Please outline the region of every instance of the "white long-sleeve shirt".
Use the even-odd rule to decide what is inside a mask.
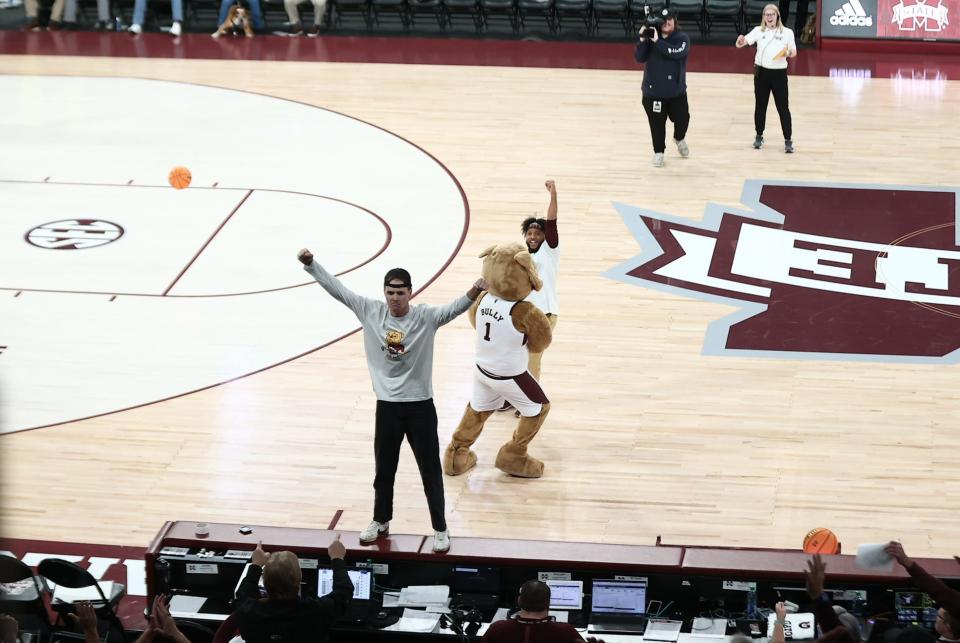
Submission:
[[[439,327],[448,323],[467,310],[473,302],[465,295],[444,306],[413,305],[403,317],[392,317],[385,301],[363,297],[351,291],[315,261],[304,267],[329,294],[352,310],[362,324],[366,357],[374,391],[378,400],[392,402],[411,402],[432,399],[432,365],[435,335]]]
[[[796,44],[793,30],[786,27],[767,29],[757,26],[752,29],[745,37],[746,41],[750,46],[756,44],[757,48],[755,59],[755,64],[768,69],[784,69],[788,67],[787,57],[790,52],[796,50]],[[781,54],[786,46],[787,51]]]

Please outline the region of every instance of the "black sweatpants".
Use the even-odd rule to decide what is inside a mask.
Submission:
[[[431,517],[433,529],[437,531],[445,531],[443,476],[439,451],[437,414],[432,399],[414,402],[397,402],[377,401],[374,445],[376,474],[374,482],[375,495],[374,520],[382,523],[392,520],[394,484],[402,442],[405,436],[410,444],[419,469]]]
[[[755,66],[754,82],[755,90],[755,127],[758,136],[762,136],[765,128],[766,115],[770,93],[773,93],[775,103],[780,119],[784,140],[792,139],[792,120],[788,103],[788,85],[786,69],[771,69]]]
[[[651,133],[653,146],[655,153],[663,153],[665,149],[666,125],[667,117],[674,123],[674,139],[678,141],[685,139],[690,119],[689,109],[686,92],[679,96],[671,98],[654,98],[643,96],[642,103],[647,115]]]

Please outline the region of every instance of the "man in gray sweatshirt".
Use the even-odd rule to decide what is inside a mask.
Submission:
[[[410,274],[402,268],[391,269],[384,277],[384,301],[363,297],[351,291],[315,261],[311,252],[305,248],[297,255],[305,269],[329,294],[352,310],[362,324],[366,359],[377,399],[374,446],[376,474],[374,482],[375,500],[373,520],[360,536],[360,543],[368,544],[389,533],[389,522],[392,517],[394,483],[401,445],[406,435],[419,468],[435,534],[433,549],[438,552],[448,551],[450,543],[444,512],[443,479],[437,431],[437,417],[432,398],[432,367],[435,334],[438,329],[464,312],[487,286],[482,279],[478,280],[465,295],[444,306],[410,305],[412,286]]]

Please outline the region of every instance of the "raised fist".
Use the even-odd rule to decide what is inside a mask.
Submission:
[[[313,261],[313,254],[307,249],[305,248],[300,250],[297,257],[299,261],[306,266],[310,265]]]

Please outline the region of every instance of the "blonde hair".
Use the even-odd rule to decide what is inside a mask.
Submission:
[[[296,555],[289,551],[272,552],[263,568],[263,582],[269,598],[275,600],[298,598],[301,580],[301,573],[299,561]]]
[[[782,29],[783,25],[780,12],[778,5],[772,4],[768,4],[764,6],[762,14],[767,12],[768,9],[773,9],[776,13],[777,16],[776,29]],[[766,29],[765,22],[763,15],[761,15],[760,27],[762,31]]]

